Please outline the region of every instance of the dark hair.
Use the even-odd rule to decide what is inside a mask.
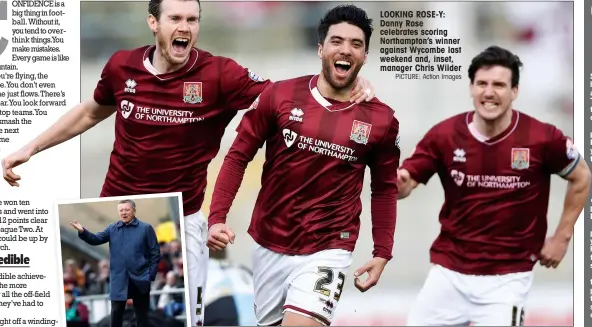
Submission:
[[[163,0],[151,0],[149,1],[148,10],[149,14],[153,16],[158,20],[160,19],[161,9],[161,4]],[[199,10],[199,19],[201,19],[201,5],[199,0],[194,0],[198,2]],[[192,0],[184,0],[187,1],[194,1]]]
[[[372,21],[364,10],[353,5],[340,5],[328,11],[320,21],[318,28],[319,43],[324,43],[326,37],[330,26],[345,22],[360,28],[364,32],[365,38],[365,47],[367,52],[369,48],[370,39],[373,31]]]
[[[475,57],[472,60],[468,70],[468,75],[472,84],[474,81],[475,75],[478,70],[484,67],[497,66],[505,67],[511,70],[512,74],[511,83],[511,87],[515,87],[519,85],[520,74],[520,70],[523,65],[518,56],[507,50],[498,46],[490,46]]]

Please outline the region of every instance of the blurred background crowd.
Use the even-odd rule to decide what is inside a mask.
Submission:
[[[62,249],[64,290],[66,297],[66,318],[70,326],[87,326],[83,323],[98,322],[110,313],[108,297],[109,291],[109,267],[108,244],[96,247],[90,246],[78,238],[75,231],[69,225],[70,221],[77,220],[88,230],[95,233],[101,231],[109,224],[118,220],[117,201],[82,203],[59,205]],[[179,210],[177,197],[135,199],[137,207],[136,217],[153,225],[160,247],[161,256],[156,279],[152,286],[151,309],[162,313],[163,316],[183,320],[185,316],[184,287],[184,276],[181,239],[179,229]]]
[[[466,74],[471,58],[489,45],[496,44],[510,49],[524,61],[519,95],[514,107],[545,122],[552,122],[568,135],[573,137],[573,2],[352,2],[366,10],[375,21],[375,33],[371,41],[368,61],[360,73],[374,84],[378,98],[393,107],[401,124],[401,144],[403,158],[409,155],[417,142],[432,125],[452,115],[472,109]],[[209,2],[202,2],[202,18],[198,46],[215,54],[229,57],[263,77],[277,80],[320,72],[320,62],[316,55],[316,28],[321,15],[339,2]],[[393,259],[384,272],[378,286],[362,295],[348,281],[336,317],[336,325],[401,325],[429,269],[428,250],[439,229],[437,216],[444,197],[438,180],[435,176],[427,186],[418,189],[414,195],[398,204],[398,219]],[[446,18],[426,20],[426,28],[447,29],[450,37],[461,38],[462,53],[454,57],[455,63],[462,65],[463,80],[454,81],[414,81],[393,79],[393,74],[379,72],[379,14],[380,10],[443,10]],[[154,40],[146,25],[147,2],[81,2],[81,80],[82,100],[91,97],[105,62],[117,50],[151,44]],[[557,270],[536,269],[536,277],[526,316],[526,325],[568,326],[573,323],[573,256],[571,251]],[[251,268],[251,239],[246,232],[253,206],[259,189],[263,154],[261,149],[254,161],[248,166],[245,178],[229,215],[229,223],[237,234],[235,244],[228,249],[229,260]],[[113,142],[113,116],[82,135],[81,148],[82,197],[98,197],[106,173]],[[363,206],[361,234],[356,247],[352,269],[356,269],[370,258],[373,244],[370,231],[369,196],[369,178],[366,178],[362,199]],[[223,159],[236,135],[235,129],[241,117],[240,113],[228,127],[219,153],[210,166],[207,191],[203,209],[207,215],[213,185]],[[551,232],[559,221],[566,184],[554,176],[548,216]]]

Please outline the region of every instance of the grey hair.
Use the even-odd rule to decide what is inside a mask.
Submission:
[[[136,205],[134,201],[127,199],[129,200],[122,200],[117,203],[120,204],[130,204],[132,208],[133,209],[135,210],[136,209]]]

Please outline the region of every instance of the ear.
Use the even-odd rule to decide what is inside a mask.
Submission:
[[[149,27],[153,33],[156,33],[158,28],[158,21],[153,15],[149,15],[147,18],[147,23]]]
[[[469,88],[470,96],[473,97],[474,97],[473,90],[474,92],[474,84],[471,82],[469,82]]]
[[[322,59],[322,51],[323,47],[322,44],[318,43],[318,47],[317,52],[319,59]]]
[[[364,58],[363,65],[366,64],[368,56],[368,52],[365,52]]]

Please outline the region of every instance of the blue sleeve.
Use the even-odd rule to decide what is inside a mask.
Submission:
[[[87,243],[94,246],[101,245],[108,242],[110,239],[110,233],[112,226],[110,223],[104,230],[104,231],[96,233],[96,234],[89,232],[85,227],[83,232],[78,232],[78,237]]]
[[[147,231],[148,235],[147,236],[148,246],[150,254],[150,277],[151,281],[154,281],[156,277],[158,269],[158,265],[160,260],[160,246],[158,243],[156,235],[154,230],[152,226],[148,225]]]

